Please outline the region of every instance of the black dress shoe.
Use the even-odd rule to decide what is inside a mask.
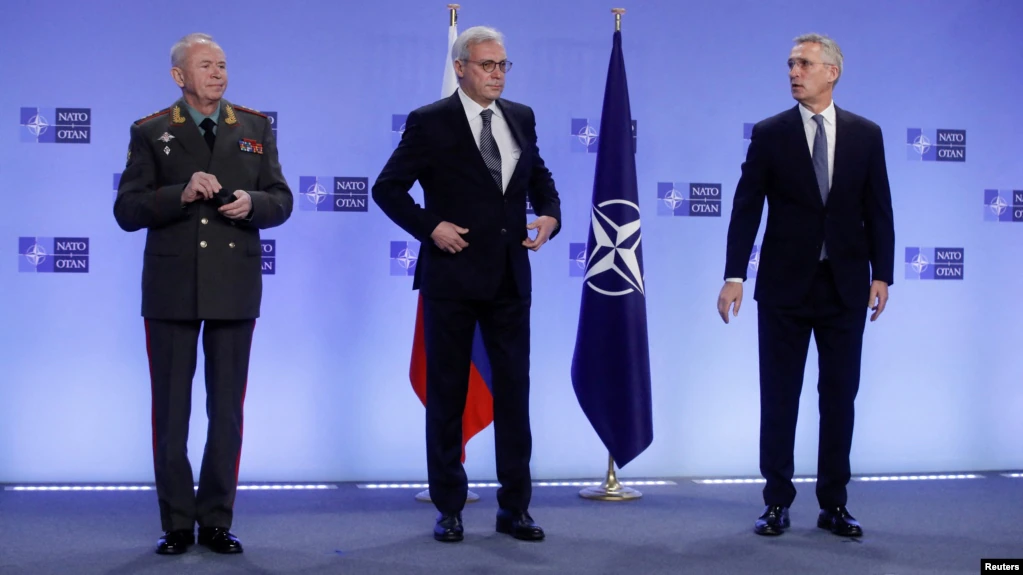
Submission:
[[[461,514],[445,514],[441,513],[438,518],[434,528],[434,536],[435,540],[443,542],[459,542],[463,540],[463,528]]]
[[[169,555],[175,555],[184,553],[188,547],[195,543],[194,532],[190,530],[177,530],[165,532],[163,536],[158,539],[158,543],[156,549],[156,554]]]
[[[855,518],[849,513],[845,506],[839,506],[823,509],[819,512],[817,526],[820,528],[830,530],[833,534],[845,537],[859,537],[863,535],[862,528]]]
[[[198,535],[198,543],[207,547],[214,552],[224,554],[228,554],[243,553],[243,548],[239,539],[229,532],[228,528],[212,527],[200,527]]]
[[[500,533],[508,534],[517,539],[528,541],[539,541],[545,538],[544,530],[538,525],[534,521],[527,511],[515,512],[504,509],[500,509],[497,515],[496,526],[496,531]]]
[[[789,512],[789,508],[778,505],[770,505],[765,508],[764,513],[756,520],[754,530],[758,535],[771,536],[781,535],[790,525]]]

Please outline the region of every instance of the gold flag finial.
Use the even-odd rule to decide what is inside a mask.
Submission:
[[[449,22],[449,26],[455,26],[457,23],[457,12],[460,8],[460,4],[448,4],[447,6],[449,10],[450,19]]]
[[[627,11],[623,8],[614,8],[610,11],[615,14],[615,30],[620,33],[621,27],[621,16]]]

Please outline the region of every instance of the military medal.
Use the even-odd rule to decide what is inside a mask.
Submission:
[[[241,151],[250,153],[261,154],[263,153],[263,147],[261,143],[255,140],[249,139],[240,139],[239,142],[239,146]]]

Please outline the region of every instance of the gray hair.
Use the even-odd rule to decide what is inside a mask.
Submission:
[[[210,35],[202,33],[192,33],[183,37],[171,47],[171,61],[172,67],[181,67],[184,65],[187,51],[192,45],[197,44],[207,43],[223,51]]]
[[[497,30],[493,28],[484,26],[476,26],[467,29],[460,34],[453,45],[451,55],[452,62],[458,60],[463,61],[468,61],[470,54],[470,48],[475,45],[486,42],[495,42],[503,47],[504,39],[502,34]]]
[[[837,43],[832,39],[825,35],[813,33],[799,35],[793,40],[795,44],[808,43],[815,43],[820,45],[824,63],[836,65],[838,69],[838,76],[834,82],[833,86],[837,84],[843,72],[843,55],[841,50]]]

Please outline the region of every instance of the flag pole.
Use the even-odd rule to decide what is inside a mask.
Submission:
[[[588,499],[604,501],[624,501],[642,498],[642,493],[619,482],[616,475],[613,457],[609,453],[608,462],[608,469],[604,482],[599,486],[589,487],[584,489],[579,492],[580,497]]]
[[[579,496],[588,499],[604,501],[624,501],[642,498],[642,493],[620,483],[617,478],[613,456],[609,453],[608,460],[608,468],[604,482],[599,486],[586,488],[580,491]],[[615,32],[621,32],[621,16],[627,11],[622,8],[612,8],[612,12],[615,16]]]
[[[457,25],[457,12],[460,8],[460,4],[446,4],[449,11],[449,27],[453,27]],[[432,503],[429,492],[429,488],[417,494],[415,498],[417,501],[425,503]],[[470,490],[467,491],[466,503],[471,503],[479,501],[480,498],[478,494]]]

